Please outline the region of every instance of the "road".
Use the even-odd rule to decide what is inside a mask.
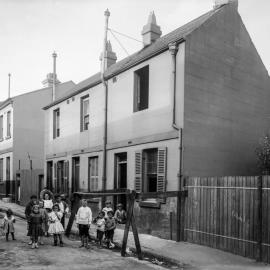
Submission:
[[[0,270],[9,269],[29,270],[36,269],[40,270],[43,269],[49,270],[53,269],[58,270],[58,269],[87,270],[93,269],[97,270],[108,269],[112,270],[117,269],[119,270],[124,269],[143,269],[147,270],[154,269],[165,269],[158,266],[154,265],[149,262],[143,261],[139,261],[135,258],[128,257],[124,258],[120,256],[119,252],[114,252],[107,249],[100,249],[93,244],[89,250],[82,248],[78,248],[79,244],[79,240],[72,240],[64,238],[65,247],[56,247],[52,246],[52,238],[45,238],[45,245],[40,247],[39,249],[32,249],[28,244],[28,238],[26,235],[26,224],[24,220],[17,219],[16,225],[16,240],[12,241],[6,242],[4,236],[0,236]]]

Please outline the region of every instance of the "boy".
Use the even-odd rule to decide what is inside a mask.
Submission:
[[[100,213],[99,211],[98,217],[94,219],[94,221],[97,227],[97,233],[96,237],[100,246],[101,246],[103,237],[104,236],[105,226],[105,220],[104,218],[105,214],[102,210]]]
[[[107,217],[105,221],[105,235],[107,243],[107,247],[110,248],[114,248],[115,244],[114,246],[113,241],[114,231],[116,227],[116,223],[114,218],[113,215],[113,211],[108,211],[107,213]]]
[[[92,219],[92,213],[91,209],[87,206],[87,200],[83,199],[81,203],[82,203],[82,205],[79,209],[76,216],[76,223],[78,227],[80,236],[81,238],[81,246],[79,247],[84,247],[89,248],[88,242],[89,230]]]
[[[112,206],[111,205],[111,201],[107,200],[105,203],[105,207],[101,210],[103,211],[105,215],[105,220],[107,217],[107,215],[108,211],[112,211],[113,212]]]
[[[115,216],[114,216],[117,223],[120,224],[125,224],[126,222],[127,215],[126,217],[126,212],[123,208],[123,204],[119,203],[117,206],[117,209],[115,213]]]
[[[25,215],[27,222],[27,224],[28,234],[26,235],[30,236],[30,242],[27,244],[32,245],[32,238],[29,231],[30,216],[32,212],[32,209],[34,205],[37,205],[37,197],[36,195],[32,195],[30,198],[30,202],[26,205],[25,211]]]

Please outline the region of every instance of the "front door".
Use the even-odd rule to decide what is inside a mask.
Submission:
[[[78,157],[73,157],[72,160],[72,192],[76,192],[79,191],[79,187],[80,171],[80,158]]]
[[[115,184],[114,188],[117,189],[126,189],[127,187],[127,153],[119,153],[115,155]],[[116,210],[116,206],[118,203],[122,203],[124,207],[125,210],[126,208],[126,195],[119,195],[118,197],[117,195],[114,201],[114,206]]]
[[[48,161],[47,164],[47,181],[46,188],[52,191],[53,191],[53,161]]]
[[[63,192],[64,182],[64,161],[58,161],[57,164],[57,174],[56,191],[57,193],[61,193]]]

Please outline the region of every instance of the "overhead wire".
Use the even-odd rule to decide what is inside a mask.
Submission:
[[[127,50],[125,48],[120,41],[114,34],[111,30],[111,29],[108,28],[108,29],[112,35],[118,43],[123,50],[125,51],[128,56],[129,56],[129,54]]]
[[[140,43],[144,43],[142,41],[132,37],[128,35],[122,33],[110,28],[107,29],[110,30],[110,31],[123,36],[132,40],[136,41]]]

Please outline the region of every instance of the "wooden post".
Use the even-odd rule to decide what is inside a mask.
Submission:
[[[170,214],[170,240],[174,240],[171,238],[173,238],[172,233],[172,212],[168,213]]]
[[[132,228],[134,239],[135,244],[137,253],[138,259],[141,260],[143,259],[142,254],[139,238],[137,228],[136,226],[134,214],[132,214],[131,222]]]
[[[72,203],[72,208],[71,215],[69,219],[69,220],[65,233],[66,236],[69,237],[72,227],[75,217],[79,207],[80,197],[79,195],[75,194],[74,195],[74,201]]]
[[[133,213],[134,204],[136,196],[136,192],[135,191],[131,191],[133,192],[129,195],[128,196],[128,203],[129,201],[127,216],[127,222],[126,222],[124,234],[122,243],[121,256],[125,257],[126,251],[128,236],[130,225],[132,226],[132,230],[133,232],[136,249],[137,255],[139,260],[142,260],[142,253],[140,244],[139,237],[136,225],[135,220]]]
[[[134,202],[134,198],[132,201],[132,194],[131,194],[127,196],[128,200],[128,204],[127,219],[125,226],[124,234],[122,244],[121,252],[121,256],[123,256],[124,257],[126,253],[126,249],[128,236],[130,226],[133,213]]]
[[[262,190],[263,184],[263,177],[259,175],[258,180],[258,217],[257,235],[258,236],[257,243],[257,261],[262,261],[262,227],[263,229],[262,222],[262,196],[263,188]]]

